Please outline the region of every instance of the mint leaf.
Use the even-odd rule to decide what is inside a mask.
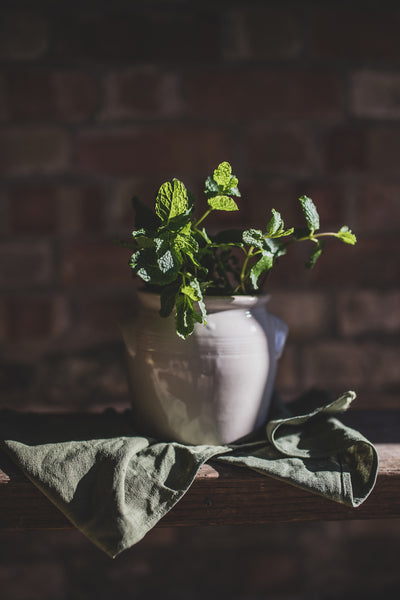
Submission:
[[[228,193],[233,196],[237,197],[241,197],[240,191],[239,190],[237,186],[238,185],[231,187],[230,186]],[[237,181],[237,180],[235,177],[234,179]]]
[[[148,247],[152,247],[154,244],[152,237],[152,233],[148,231],[144,228],[140,229],[132,232],[132,236],[135,240],[137,247],[142,248]]]
[[[132,203],[135,213],[135,226],[139,229],[143,228],[150,229],[156,229],[159,223],[157,216],[149,207],[139,200],[136,196],[132,198]]]
[[[218,195],[226,194],[232,196],[240,197],[240,193],[238,187],[238,179],[232,174],[231,165],[225,161],[218,166],[214,171],[213,176],[209,176],[206,180],[205,185],[205,196],[208,198]]]
[[[205,182],[205,190],[204,192],[206,197],[209,198],[218,194],[218,185],[214,180],[212,176],[208,176]]]
[[[224,190],[229,187],[233,187],[237,186],[238,181],[234,177],[234,182],[230,186],[232,178],[232,171],[231,166],[227,161],[220,163],[218,167],[214,170],[213,177],[214,181],[217,183],[218,187]]]
[[[315,205],[311,199],[304,195],[299,198],[304,215],[306,219],[309,230],[312,234],[315,231],[319,230],[320,226],[320,220],[318,212]]]
[[[264,237],[262,231],[254,229],[245,230],[242,234],[242,238],[244,243],[254,247],[262,248],[264,244]]]
[[[141,279],[147,283],[155,285],[166,285],[172,282],[176,277],[179,270],[179,266],[176,270],[176,262],[174,266],[168,260],[168,256],[166,261],[161,260],[162,270],[160,267],[159,259],[154,248],[144,248],[131,255],[130,264],[131,267]]]
[[[199,250],[199,245],[197,241],[191,232],[191,224],[190,222],[177,233],[173,243],[174,247],[177,251],[183,252],[191,256],[195,255]]]
[[[202,317],[199,322],[206,324],[206,318],[207,316],[205,304],[203,299],[203,295],[200,284],[197,278],[193,278],[190,282],[190,286],[195,292],[196,296],[196,300],[200,309]]]
[[[218,195],[212,197],[208,199],[208,204],[211,208],[216,210],[233,211],[239,210],[237,204],[233,199],[228,196],[224,195]]]
[[[161,317],[168,317],[172,312],[175,305],[177,293],[178,293],[179,287],[175,281],[174,283],[163,288],[160,295],[161,307],[159,313]]]
[[[195,289],[189,285],[185,285],[180,288],[180,292],[185,295],[189,297],[191,300],[196,301],[198,300],[197,295]]]
[[[164,183],[160,188],[157,195],[155,209],[157,214],[162,221],[166,221],[172,218],[185,213],[188,207],[188,196],[187,191],[183,183],[177,179],[173,179],[171,183],[170,181]]]
[[[279,212],[274,209],[272,209],[272,217],[270,221],[268,222],[266,231],[269,236],[273,236],[277,234],[279,232],[283,230],[283,228],[284,224],[281,216]]]
[[[264,254],[257,263],[253,265],[250,271],[250,279],[253,287],[257,290],[258,288],[258,280],[260,276],[264,273],[268,271],[272,268],[274,258],[272,254]]]
[[[174,237],[170,235],[164,235],[166,236],[154,238],[156,248],[157,264],[160,271],[166,276],[175,278],[178,273],[183,262],[182,256],[174,247]]]
[[[345,243],[352,245],[354,245],[357,241],[356,237],[347,226],[344,226],[338,231],[337,236],[338,238]]]
[[[316,246],[309,259],[306,264],[306,268],[311,269],[314,267],[317,261],[323,252],[324,242],[323,242],[319,240],[316,244]]]
[[[195,321],[198,321],[199,317],[195,310],[193,306],[193,301],[186,295],[179,295],[179,296],[176,302],[176,311],[175,318],[177,335],[185,339],[193,332],[194,326]]]

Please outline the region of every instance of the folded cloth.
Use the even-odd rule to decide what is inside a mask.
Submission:
[[[372,491],[377,476],[378,458],[374,446],[358,432],[344,425],[333,415],[347,410],[355,396],[354,392],[348,392],[335,401],[327,403],[325,395],[312,393],[286,406],[275,397],[267,424],[255,434],[234,444],[221,446],[203,445],[191,446],[173,442],[161,442],[137,433],[128,413],[119,413],[109,410],[100,415],[84,415],[79,419],[75,417],[8,412],[0,424],[0,445],[27,476],[88,538],[112,557],[135,544],[175,505],[190,487],[201,465],[210,460],[252,469],[353,507],[359,506]]]

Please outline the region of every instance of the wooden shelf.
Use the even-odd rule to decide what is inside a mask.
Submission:
[[[360,519],[400,518],[400,418],[398,411],[355,411],[348,415],[343,415],[342,420],[365,434],[376,446],[380,462],[376,486],[367,500],[357,510],[347,507],[269,477],[264,476],[243,468],[222,466],[212,463],[203,466],[190,489],[177,505],[160,521],[160,526],[224,525],[259,524],[278,522]],[[57,508],[16,468],[4,453],[0,453],[0,530],[57,529],[65,529],[73,527]]]

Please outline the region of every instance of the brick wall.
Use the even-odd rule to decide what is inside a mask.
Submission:
[[[83,405],[94,409],[108,404],[111,389],[116,402],[125,403],[118,318],[135,308],[134,286],[127,265],[127,251],[112,245],[113,238],[127,236],[133,226],[130,198],[134,193],[150,203],[160,182],[176,175],[200,195],[204,178],[219,161],[228,159],[239,177],[243,196],[239,213],[217,221],[218,225],[263,225],[272,206],[279,208],[288,221],[299,222],[297,197],[305,192],[317,202],[326,228],[348,223],[360,240],[355,248],[334,246],[312,273],[302,271],[303,251],[285,259],[270,281],[271,308],[287,320],[292,332],[278,381],[285,399],[310,386],[329,387],[334,393],[355,387],[359,393],[359,406],[396,406],[400,382],[398,363],[399,316],[400,142],[400,45],[397,27],[400,15],[395,3],[352,3],[352,9],[336,2],[265,2],[205,3],[195,6],[188,2],[147,3],[118,1],[113,3],[54,3],[5,2],[0,35],[0,145],[1,267],[0,336],[4,366],[0,380],[5,404],[51,408]]]
[[[176,175],[200,195],[204,178],[219,161],[230,160],[241,182],[241,213],[229,215],[228,226],[263,225],[272,206],[281,210],[287,221],[300,221],[296,198],[305,193],[315,199],[327,228],[348,224],[360,240],[354,248],[335,244],[311,273],[303,270],[303,252],[286,257],[270,281],[270,308],[289,322],[290,338],[277,381],[285,400],[314,385],[336,392],[355,388],[359,398],[354,408],[398,407],[400,316],[400,11],[397,2],[278,1],[264,2],[112,1],[63,2],[3,0],[0,24],[0,325],[2,406],[40,410],[101,409],[108,405],[126,406],[128,400],[118,319],[136,308],[135,289],[127,266],[128,252],[112,244],[112,239],[128,235],[133,227],[130,199],[133,193],[150,202],[160,183]],[[253,599],[265,592],[254,591]]]

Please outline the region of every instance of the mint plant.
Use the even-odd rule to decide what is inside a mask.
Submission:
[[[134,250],[130,260],[130,265],[136,275],[144,281],[146,289],[159,293],[161,300],[160,316],[167,317],[175,310],[176,331],[183,339],[191,334],[196,322],[205,324],[207,318],[204,295],[214,295],[259,294],[267,277],[279,259],[293,243],[308,241],[314,244],[311,254],[306,266],[312,268],[323,251],[326,237],[333,237],[353,246],[357,242],[354,235],[345,225],[336,232],[320,232],[320,219],[316,206],[309,197],[303,196],[299,199],[306,224],[304,228],[286,228],[280,213],[274,209],[264,229],[231,229],[222,231],[215,235],[209,235],[203,225],[213,211],[238,211],[236,199],[240,197],[238,182],[228,162],[222,162],[205,181],[205,192],[208,208],[200,218],[194,218],[194,199],[183,183],[177,179],[163,183],[156,196],[154,212],[136,198],[133,199],[136,229],[132,234],[132,243],[126,244]]]

